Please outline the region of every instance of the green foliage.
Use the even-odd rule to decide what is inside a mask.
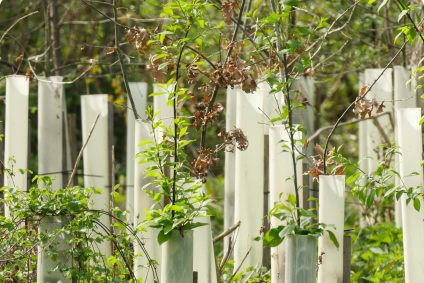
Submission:
[[[276,203],[269,213],[270,217],[275,217],[282,223],[276,227],[273,227],[268,230],[263,237],[263,242],[266,247],[274,247],[278,245],[289,235],[310,235],[317,238],[327,232],[331,240],[336,247],[340,246],[335,236],[333,227],[322,223],[318,223],[316,214],[313,209],[305,209],[296,207],[296,197],[290,194],[285,202]]]
[[[47,176],[40,177],[36,176],[34,179],[36,186],[31,187],[27,193],[18,189],[5,187],[1,188],[4,198],[0,203],[11,207],[11,217],[0,216],[0,233],[2,237],[0,244],[0,282],[34,282],[36,275],[37,249],[39,245],[44,245],[44,251],[57,265],[53,268],[60,270],[65,276],[78,282],[92,282],[92,278],[96,278],[96,282],[135,282],[132,273],[132,247],[136,237],[131,228],[123,220],[127,217],[125,212],[116,207],[111,212],[90,209],[93,196],[101,191],[100,189],[74,187],[52,190],[51,181]],[[112,241],[115,248],[112,256],[106,258],[98,252],[96,245],[105,241]],[[113,215],[113,229],[104,231],[100,224],[100,217]]]
[[[351,277],[351,282],[370,282],[374,283],[393,282],[404,282],[404,271],[403,256],[402,235],[401,230],[397,228],[391,223],[380,223],[372,227],[368,227],[358,231],[358,233],[352,236],[352,240],[353,244],[352,248]]]
[[[144,141],[141,143],[144,147],[142,151],[136,156],[140,157],[140,162],[149,164],[144,176],[151,181],[144,186],[143,190],[151,197],[155,204],[148,210],[146,210],[145,222],[140,225],[141,230],[146,226],[158,229],[158,242],[161,244],[167,241],[174,230],[190,230],[206,224],[200,222],[196,222],[196,218],[208,215],[206,208],[210,201],[207,195],[202,190],[202,183],[195,181],[191,174],[188,158],[185,149],[192,141],[185,139],[189,132],[188,128],[189,124],[184,117],[175,118],[173,123],[168,127],[161,121],[157,119],[157,113],[153,113],[150,108],[147,114],[154,138],[150,141]],[[174,125],[179,132],[175,136]],[[165,201],[164,205],[161,204]]]
[[[234,275],[234,260],[230,260],[225,263],[222,269],[220,281],[223,282],[228,283],[232,282],[233,283],[271,283],[270,272],[267,268],[263,267],[258,267],[256,268],[252,267],[248,267],[242,270],[238,270],[238,272]]]

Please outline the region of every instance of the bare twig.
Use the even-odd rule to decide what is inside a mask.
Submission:
[[[119,0],[113,0],[113,11],[114,17],[113,21],[114,25],[115,49],[118,57],[119,63],[121,69],[122,77],[127,94],[128,98],[130,102],[135,119],[139,119],[140,117],[137,112],[137,110],[129,86],[125,70],[121,52],[119,44],[119,36],[117,16],[117,1]]]
[[[97,123],[101,113],[99,113],[96,118],[91,128],[86,140],[83,145],[76,159],[72,172],[70,176],[66,187],[70,187],[72,181],[77,170],[77,168],[81,158],[82,158],[83,152],[89,141]]]
[[[354,106],[357,100],[355,99],[345,110],[342,114],[337,120],[336,122],[332,128],[328,136],[325,144],[323,160],[323,171],[325,175],[327,173],[326,168],[327,155],[329,143],[332,136],[337,128],[341,122],[341,121]],[[403,45],[401,47],[394,56],[385,67],[380,74],[369,87],[367,90],[359,99],[360,100],[364,99],[365,97],[372,89],[383,75],[385,72],[392,64],[397,57],[402,51],[406,45],[407,41],[404,41]]]
[[[247,258],[247,257],[250,253],[252,248],[249,248],[248,252],[246,254],[240,264],[234,272],[229,281],[230,283],[231,281],[234,277],[240,270],[243,264]]]
[[[11,29],[18,23],[24,19],[37,13],[39,12],[37,11],[33,11],[35,12],[32,12],[28,14],[21,17],[14,22],[3,34],[0,39],[0,44],[4,38]]]
[[[390,115],[390,112],[385,112],[374,116],[362,119],[354,119],[350,121],[343,122],[339,124],[339,127],[344,126],[350,125],[364,121],[377,118],[386,115]],[[314,132],[311,136],[307,138],[307,142],[309,143],[316,139],[319,135],[326,131],[330,130],[333,128],[333,124],[329,126],[323,127]]]
[[[223,65],[224,65],[228,62],[229,58],[233,51],[235,41],[237,37],[238,32],[240,28],[241,24],[242,17],[246,0],[243,0],[241,5],[240,8],[239,14],[235,28],[231,39],[230,46],[228,49],[226,57]],[[213,91],[211,98],[207,106],[205,112],[207,116],[214,103],[218,93],[219,88],[219,84],[216,84]],[[200,149],[203,149],[205,145],[206,140],[206,136],[207,124],[208,122],[206,118],[206,121],[202,124],[201,133],[201,138]]]
[[[238,222],[229,228],[225,231],[220,234],[213,239],[213,243],[215,243],[221,240],[227,236],[231,234],[240,226],[241,222],[242,221],[238,221]]]

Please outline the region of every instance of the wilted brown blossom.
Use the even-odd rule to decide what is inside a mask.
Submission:
[[[305,72],[306,75],[310,77],[314,77],[315,75],[315,69],[313,67],[309,67],[311,68],[308,68]]]
[[[147,30],[143,28],[134,27],[134,28],[129,29],[127,32],[126,37],[129,43],[133,45],[138,51],[140,54],[144,54],[150,47],[149,40],[151,39]]]
[[[371,117],[375,101],[374,99],[368,99],[363,96],[367,93],[367,88],[366,86],[362,86],[360,94],[356,99],[355,102],[355,106],[353,110],[354,113],[358,115],[361,119],[364,119],[367,115]]]
[[[226,64],[217,68],[214,72],[212,76],[216,84],[223,88],[227,88],[229,86],[233,87],[236,85],[241,85],[244,91],[250,93],[256,90],[257,85],[252,73],[251,67],[247,65],[245,61],[238,56],[238,52],[234,52],[229,58]]]
[[[24,57],[24,56],[25,55],[21,54],[19,55],[15,58],[15,60],[18,64],[19,63],[23,61]]]
[[[246,137],[243,132],[240,128],[236,128],[227,132],[223,132],[223,131],[218,134],[218,137],[222,139],[224,141],[225,147],[225,151],[230,152],[234,152],[236,148],[242,151],[246,150],[248,148],[249,144],[247,137]]]
[[[168,73],[164,71],[168,71],[172,70],[173,66],[172,64],[168,64],[167,66],[169,67],[165,68],[164,66],[165,60],[165,58],[155,59],[155,56],[150,56],[149,58],[150,62],[149,67],[154,80],[156,82],[162,83],[166,81],[166,73]]]
[[[385,104],[384,106],[384,101],[380,104],[379,104],[378,108],[377,106],[376,114],[379,114],[384,112]]]
[[[227,0],[222,3],[221,9],[224,16],[224,22],[227,24],[231,24],[233,11],[237,6],[237,1],[235,0]]]
[[[317,153],[317,155],[313,156],[311,156],[313,165],[309,170],[309,171],[304,174],[306,175],[310,175],[313,177],[313,181],[319,181],[319,176],[323,174],[324,174],[324,149],[318,144],[317,144],[314,149]],[[331,173],[334,175],[341,175],[344,173],[345,167],[343,166],[337,166],[337,162],[334,155],[335,152],[332,150],[327,153],[327,158],[326,162],[327,166],[330,165],[336,165],[334,172]]]
[[[194,84],[195,81],[199,74],[198,66],[194,64],[192,64],[188,66],[187,76],[188,78],[188,83],[190,84]]]
[[[197,128],[209,122],[212,122],[216,120],[220,112],[221,113],[224,109],[224,107],[219,103],[215,103],[211,108],[207,114],[206,113],[206,108],[205,106],[203,110],[196,110],[194,113],[194,119],[193,126]],[[205,95],[203,98],[204,102],[200,103],[204,105],[208,102],[208,96]]]
[[[205,181],[208,172],[211,166],[216,165],[218,164],[220,160],[217,156],[217,150],[213,150],[209,148],[206,148],[201,151],[196,159],[191,162],[191,166],[194,173],[198,178],[202,179],[202,181]]]

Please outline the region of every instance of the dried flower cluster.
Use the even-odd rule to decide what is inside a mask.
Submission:
[[[194,111],[194,119],[193,126],[197,128],[199,128],[207,123],[215,122],[217,119],[219,115],[224,109],[223,105],[219,103],[217,103],[213,104],[211,108],[209,110],[207,114],[206,111],[210,98],[207,94],[204,94],[202,99],[201,101],[197,101],[195,97],[193,96],[194,103],[197,109],[197,110]]]
[[[248,141],[241,129],[237,128],[228,132],[222,131],[217,135],[223,142],[223,143],[216,145],[214,150],[209,148],[202,149],[199,153],[198,157],[194,159],[191,163],[191,168],[194,175],[203,181],[205,181],[208,173],[211,167],[215,165],[219,164],[220,160],[218,157],[218,153],[224,149],[228,152],[234,152],[236,148],[242,151],[247,149],[248,145]]]
[[[212,75],[214,82],[218,85],[223,88],[227,88],[229,86],[233,87],[236,85],[241,85],[243,91],[250,93],[256,90],[257,85],[255,80],[253,76],[253,72],[250,66],[248,66],[244,60],[239,57],[242,47],[242,43],[234,47],[233,52],[229,57],[227,61],[224,65],[220,66],[216,69]],[[235,44],[234,42],[229,44]]]
[[[243,132],[240,128],[236,128],[227,132],[220,132],[217,136],[223,140],[224,140],[225,147],[225,151],[230,152],[234,152],[236,148],[242,151],[246,150],[248,148],[249,144],[247,137],[246,137]]]
[[[158,59],[154,56],[150,56],[149,59],[150,62],[149,67],[152,75],[155,82],[162,83],[166,82],[167,74],[173,71],[175,66],[173,62],[165,57],[160,58]]]
[[[232,17],[234,9],[237,7],[237,1],[235,0],[227,0],[223,2],[221,8],[224,18],[224,22],[227,24],[231,24],[232,20]]]
[[[201,150],[197,158],[195,159],[191,162],[191,167],[193,171],[195,176],[202,180],[202,183],[206,181],[207,174],[210,168],[214,165],[218,165],[220,160],[217,156],[218,150],[213,150],[209,148],[205,149]]]
[[[313,165],[305,175],[312,175],[313,179],[313,181],[319,181],[319,176],[324,174],[324,164],[323,166],[324,158],[324,150],[321,146],[317,144],[314,149],[316,151],[317,155],[311,156],[313,164]],[[341,175],[345,172],[345,167],[343,166],[338,166],[337,161],[334,155],[336,151],[332,150],[328,152],[326,164],[329,165],[335,165],[335,170],[331,173],[334,175]]]
[[[360,93],[360,95],[356,98],[355,102],[355,106],[353,110],[353,112],[357,115],[362,119],[366,119],[366,116],[371,117],[372,117],[372,112],[376,103],[375,99],[369,99],[365,98],[365,96],[367,92],[367,88],[366,86],[362,86]],[[385,107],[384,102],[383,102],[378,105],[378,106],[376,110],[376,114],[382,113],[383,112]]]
[[[149,39],[150,41],[150,36],[147,30],[143,28],[134,27],[134,28],[129,29],[127,32],[126,37],[129,43],[133,45],[138,51],[140,54],[144,54],[150,48]]]

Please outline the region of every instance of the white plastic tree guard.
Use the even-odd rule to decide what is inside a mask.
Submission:
[[[309,135],[313,133],[315,126],[315,114],[314,116],[315,110],[314,108],[315,104],[315,92],[314,79],[311,77],[306,77],[304,76],[299,78],[296,82],[296,90],[300,92],[300,93],[306,100],[306,104],[302,120],[303,124]]]
[[[422,157],[422,132],[419,123],[421,116],[421,108],[404,108],[396,110],[397,126],[397,141],[400,148],[399,163],[400,175],[406,188],[416,188],[423,185],[423,169],[421,165]],[[404,254],[405,276],[405,283],[424,282],[424,248],[424,225],[423,220],[424,216],[423,207],[423,203],[421,200],[421,209],[418,213],[413,206],[413,201],[406,205],[406,195],[402,196],[402,217],[403,239]],[[422,186],[419,190],[422,190]]]
[[[362,186],[366,185],[367,180],[367,176],[370,172],[368,165],[368,155],[369,153],[368,148],[367,125],[367,120],[358,122],[358,167],[361,173],[361,177],[360,181]],[[364,73],[359,73],[358,95],[360,95],[361,89],[364,85]],[[361,216],[359,226],[362,228],[366,227],[366,220]],[[359,207],[361,215],[364,209],[363,207]]]
[[[270,194],[268,207],[270,211],[274,207],[275,203],[286,200],[290,194],[296,195],[293,178],[296,173],[298,180],[298,186],[301,187],[303,183],[302,174],[302,160],[297,161],[295,170],[293,167],[292,157],[288,149],[291,148],[289,134],[287,128],[283,125],[269,127],[269,188]],[[285,277],[284,275],[285,269],[285,260],[286,254],[285,247],[285,243],[281,243],[280,245],[271,249],[271,282],[283,282]],[[271,227],[275,227],[282,224],[279,220],[273,217],[270,220]],[[301,137],[300,132],[296,132],[294,138],[298,141]],[[302,205],[302,191],[299,191],[299,201]]]
[[[310,235],[289,235],[285,241],[287,257],[286,262],[286,267],[284,280],[279,280],[275,282],[300,283],[316,283],[316,271],[317,255],[316,250],[317,246],[317,242],[315,237]]]
[[[55,190],[61,188],[63,184],[63,173],[65,170],[63,160],[65,154],[63,149],[64,127],[64,92],[63,85],[59,83],[63,80],[61,76],[54,76],[38,82],[38,170],[39,175],[48,175],[52,180],[52,189]],[[65,235],[61,233],[54,238],[56,239],[46,246],[43,245],[39,246],[37,270],[37,282],[71,282],[71,280],[66,278],[57,267],[58,264],[65,265],[72,263],[69,253],[66,253],[67,248]],[[39,231],[46,234],[55,233],[55,230],[63,227],[66,220],[62,217],[46,217],[41,220]],[[58,259],[53,261],[48,251],[51,246],[58,252]]]
[[[412,108],[417,107],[416,97],[414,91],[411,86],[410,80],[411,78],[409,71],[405,67],[401,66],[394,66],[394,106],[395,110],[403,108]],[[401,201],[395,201],[395,222],[397,227],[400,228],[402,227],[402,214]],[[395,155],[395,167],[397,172],[399,172],[399,155]],[[399,176],[395,174],[395,185],[400,187],[401,183]],[[397,125],[395,125],[395,136],[397,131]]]
[[[26,170],[28,161],[28,114],[29,92],[29,79],[24,76],[13,75],[6,78],[5,127],[5,141],[4,164],[8,169],[13,171],[14,177],[5,170],[4,183],[4,187],[12,187],[19,188],[25,191],[27,190],[27,173],[19,173],[19,169]],[[10,208],[5,205],[5,216],[10,217]]]
[[[197,222],[201,222],[207,225],[196,228],[193,231],[193,270],[197,272],[197,282],[204,282],[217,283],[217,277],[214,251],[212,233],[210,217],[203,217],[195,220]],[[206,192],[206,188],[203,184],[203,192]]]
[[[393,97],[392,74],[392,69],[388,68],[378,80],[367,95],[367,99],[375,99],[379,103],[384,102],[385,107],[384,111],[393,114]],[[382,156],[382,149],[379,148],[379,145],[385,142],[380,132],[373,122],[373,118],[365,121],[367,129],[366,132],[367,141],[368,173],[375,171],[377,167],[378,161]],[[390,142],[393,139],[393,128],[389,114],[376,119],[384,131]],[[364,73],[364,84],[368,87],[370,87],[383,71],[383,69],[366,69]]]
[[[234,219],[235,183],[235,152],[231,152],[225,151],[225,169],[224,176],[225,174],[224,193],[224,231],[231,227],[234,223]],[[238,88],[231,89],[230,86],[227,90],[226,105],[226,130],[227,132],[234,129],[236,125],[236,92],[241,90]],[[229,250],[230,246],[230,237],[224,237],[224,254]]]
[[[264,121],[264,134],[268,136],[270,127],[273,123],[268,119],[273,119],[279,117],[280,115],[282,105],[284,105],[284,98],[282,92],[276,93],[271,93],[271,88],[267,82],[260,82],[257,87],[257,91],[262,92],[263,100],[263,107],[262,111],[265,116]]]
[[[162,245],[162,253],[163,265],[161,269],[161,283],[193,283],[193,230],[185,230],[182,236],[179,231],[173,231],[170,239]]]
[[[153,202],[149,196],[142,189],[150,180],[145,177],[145,172],[149,165],[145,163],[140,163],[139,159],[135,157],[134,166],[135,170],[134,175],[134,226],[136,227],[145,220],[145,210],[152,208]],[[157,240],[157,233],[156,229],[150,228],[145,231],[137,234],[144,244],[144,246],[150,258],[157,262],[158,266],[156,267],[158,276],[160,276],[161,260],[161,248]],[[134,251],[135,255],[134,264],[134,272],[137,278],[142,278],[144,283],[154,282],[153,270],[150,268],[148,260],[146,256],[137,242],[134,242]],[[149,140],[153,141],[153,133],[150,125],[138,119],[135,123],[135,147],[134,156],[145,148],[139,146],[139,143],[145,141]]]
[[[127,125],[126,168],[126,209],[128,212],[128,222],[132,222],[134,218],[134,171],[135,149],[135,124],[136,118],[132,109],[130,103],[128,103],[127,108]],[[138,114],[143,118],[145,117],[145,113],[147,100],[147,83],[143,82],[129,82],[129,86],[136,108]]]
[[[293,87],[294,91],[292,96],[299,95],[305,100],[303,104],[305,108],[301,109],[295,109],[293,113],[293,119],[294,123],[302,124],[304,127],[308,135],[312,135],[315,130],[315,103],[316,99],[315,92],[314,79],[309,76],[301,76],[293,83]],[[304,197],[305,205],[310,196],[316,197],[309,189],[313,189],[313,185],[314,185],[312,176],[308,175],[303,175],[304,187],[304,191],[302,192]],[[306,149],[306,154],[311,157],[314,153],[314,146],[311,142]],[[307,157],[303,159],[304,168],[308,168],[309,166]]]
[[[55,189],[61,188],[63,183],[63,160],[64,156],[63,147],[63,139],[64,135],[63,122],[64,119],[63,114],[64,89],[62,84],[54,83],[63,81],[61,76],[54,76],[38,82],[38,171],[39,175],[48,175],[52,180],[52,188]]]
[[[155,113],[158,112],[156,119],[161,121],[165,127],[169,127],[173,124],[173,108],[172,104],[168,104],[169,95],[173,90],[173,84],[167,87],[166,85],[162,84],[154,84],[153,89],[154,93],[159,93],[153,97],[153,109]],[[161,142],[163,130],[158,129],[156,133],[158,142]]]
[[[98,114],[101,114],[94,129],[92,135],[83,152],[84,178],[84,187],[100,188],[102,190],[100,194],[94,194],[92,198],[92,208],[97,210],[110,211],[110,163],[111,149],[109,143],[109,112],[108,95],[81,95],[82,126],[82,138],[84,143],[87,140],[88,136]],[[96,244],[99,252],[106,257],[111,255],[111,245],[110,241],[105,241]],[[111,225],[109,216],[102,214],[98,220],[109,230]],[[101,227],[97,227],[96,233],[106,234]]]
[[[359,143],[358,148],[358,165],[362,172],[369,173],[368,168],[367,153],[368,155],[367,146],[367,126],[366,121],[360,121],[358,124],[358,139]],[[364,86],[364,73],[360,73],[359,75],[358,92],[358,97],[360,94],[362,86]]]
[[[253,240],[255,237],[259,236],[263,218],[263,201],[264,197],[263,193],[264,179],[264,138],[263,115],[260,109],[263,107],[263,98],[261,92],[247,93],[238,90],[237,95],[237,103],[236,126],[242,130],[247,137],[249,144],[248,148],[244,151],[236,151],[235,170],[235,222],[241,222],[235,241],[234,250],[234,258],[235,268],[239,267],[244,259],[243,267],[254,266],[259,266],[262,262],[262,242]]]
[[[333,225],[333,228],[329,227],[334,233],[339,244],[338,249],[331,240],[328,233],[326,232],[318,239],[318,255],[322,257],[322,264],[319,265],[318,272],[318,283],[341,283],[343,279],[343,245],[344,223],[344,207],[345,175],[321,175],[319,178],[319,222],[328,225]]]

